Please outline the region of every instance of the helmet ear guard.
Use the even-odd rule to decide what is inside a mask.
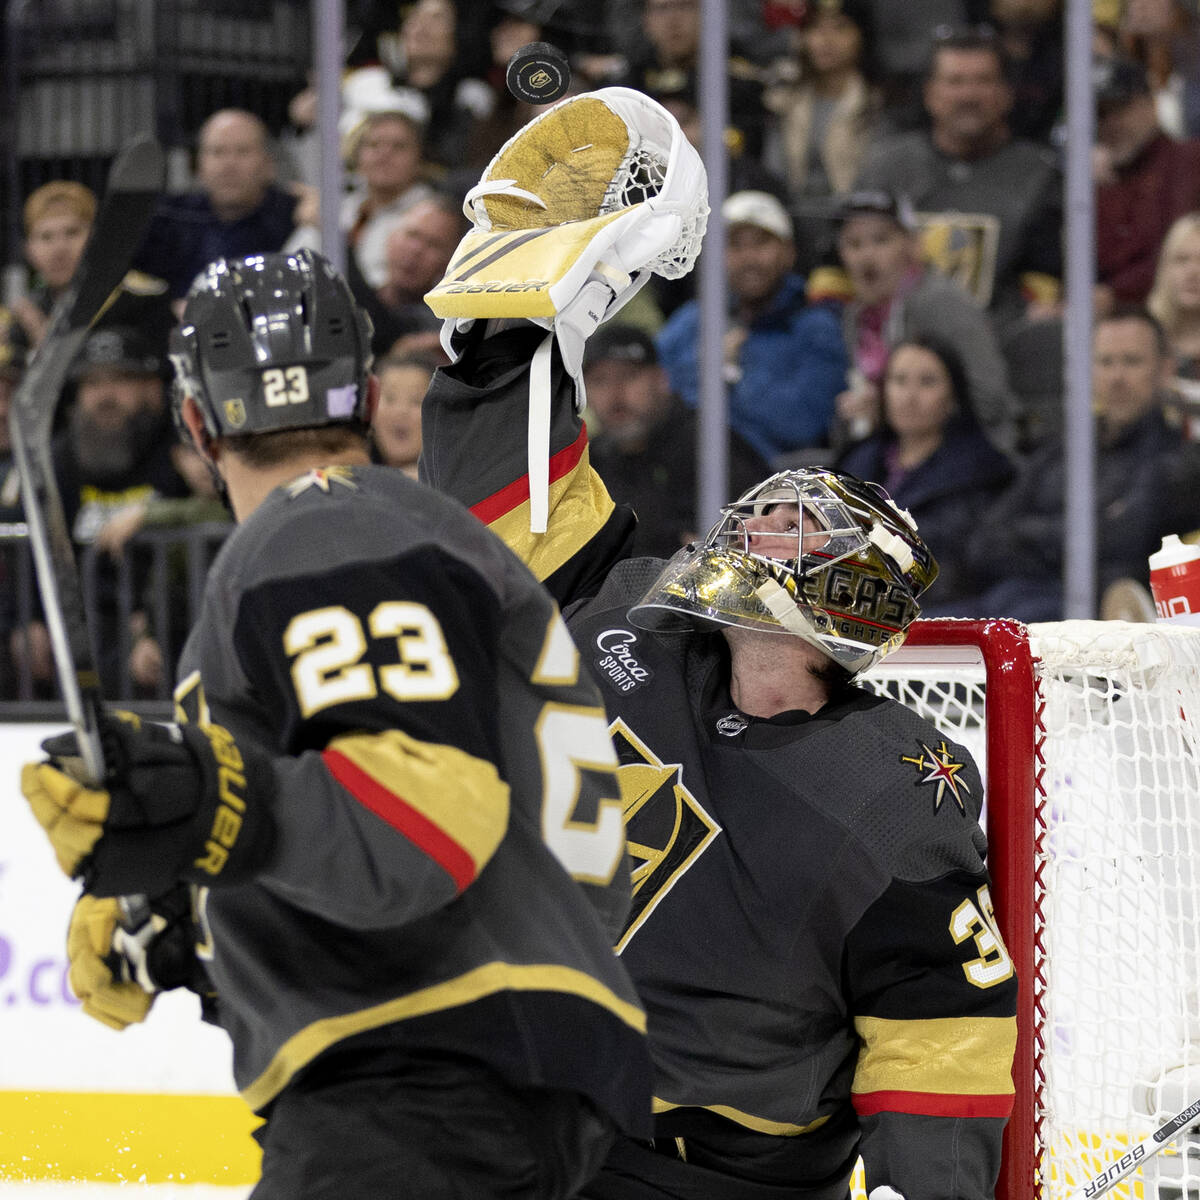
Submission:
[[[917,532],[911,516],[896,506],[881,487],[838,472],[808,468],[779,472],[728,505],[704,542],[678,551],[643,598],[630,610],[630,620],[639,627],[665,632],[703,626],[731,626],[802,637],[852,674],[866,670],[902,642],[906,629],[920,613],[918,599],[937,576],[937,564]],[[748,523],[781,504],[798,506],[795,555],[775,557],[753,551]]]
[[[173,410],[177,426],[182,428],[182,396],[191,394],[201,410],[207,432],[214,438],[341,423],[366,424],[371,328],[369,317],[357,304],[346,282],[323,257],[307,249],[291,254],[268,254],[237,260],[216,260],[200,275],[189,292],[179,326],[172,332],[170,354],[174,369]]]

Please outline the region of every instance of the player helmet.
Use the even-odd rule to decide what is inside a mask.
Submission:
[[[191,394],[200,406],[209,435],[219,437],[349,422],[365,423],[371,335],[371,321],[355,301],[347,284],[324,257],[304,248],[294,253],[272,253],[237,260],[221,259],[210,264],[189,290],[180,325],[172,332],[170,354],[175,370],[176,410],[184,394]]]
[[[630,610],[630,621],[642,628],[668,632],[710,623],[799,636],[813,644],[853,675],[870,667],[902,642],[905,630],[919,614],[918,599],[936,577],[938,567],[908,514],[899,508],[881,487],[822,467],[780,471],[727,505],[703,543],[689,545],[674,555],[644,597]],[[795,542],[791,556],[769,556],[753,551],[747,520],[764,515],[778,504],[794,504],[803,516],[786,535]]]

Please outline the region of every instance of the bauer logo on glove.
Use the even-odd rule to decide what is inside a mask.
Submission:
[[[105,716],[103,734],[108,773],[101,786],[79,780],[78,747],[73,733],[56,736],[42,744],[51,761],[26,765],[22,771],[22,791],[53,846],[60,866],[67,875],[82,879],[87,892],[102,897],[134,894],[161,895],[181,880],[212,885],[243,881],[257,870],[268,855],[274,830],[270,812],[273,784],[269,763],[244,755],[229,732],[220,726],[178,726]]]

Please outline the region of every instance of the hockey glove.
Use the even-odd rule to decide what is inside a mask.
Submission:
[[[51,761],[24,765],[21,789],[49,838],[64,873],[83,880],[85,891],[100,897],[140,894],[158,897],[182,880],[213,886],[244,881],[258,869],[269,853],[275,830],[270,810],[275,785],[267,758],[239,747],[224,727],[144,723],[127,713],[121,720],[106,716],[102,733],[108,773],[102,787],[79,782],[81,762],[74,732],[48,739],[41,745]]]
[[[868,1200],[906,1200],[899,1192],[887,1185],[882,1185],[873,1189],[868,1196]]]
[[[133,931],[125,927],[119,900],[83,894],[73,910],[68,932],[69,983],[87,1015],[118,1031],[145,1019],[158,992],[184,986],[205,998],[213,993],[206,972],[194,953],[195,944],[191,887],[181,883],[154,902],[142,924]]]

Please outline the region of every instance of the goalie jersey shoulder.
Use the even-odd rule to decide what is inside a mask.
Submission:
[[[920,878],[956,869],[982,871],[986,844],[980,825],[984,790],[980,771],[970,751],[904,705],[857,688],[835,728],[840,752],[816,754],[821,770],[834,773],[829,786],[853,804],[848,818],[865,849],[899,877]]]

